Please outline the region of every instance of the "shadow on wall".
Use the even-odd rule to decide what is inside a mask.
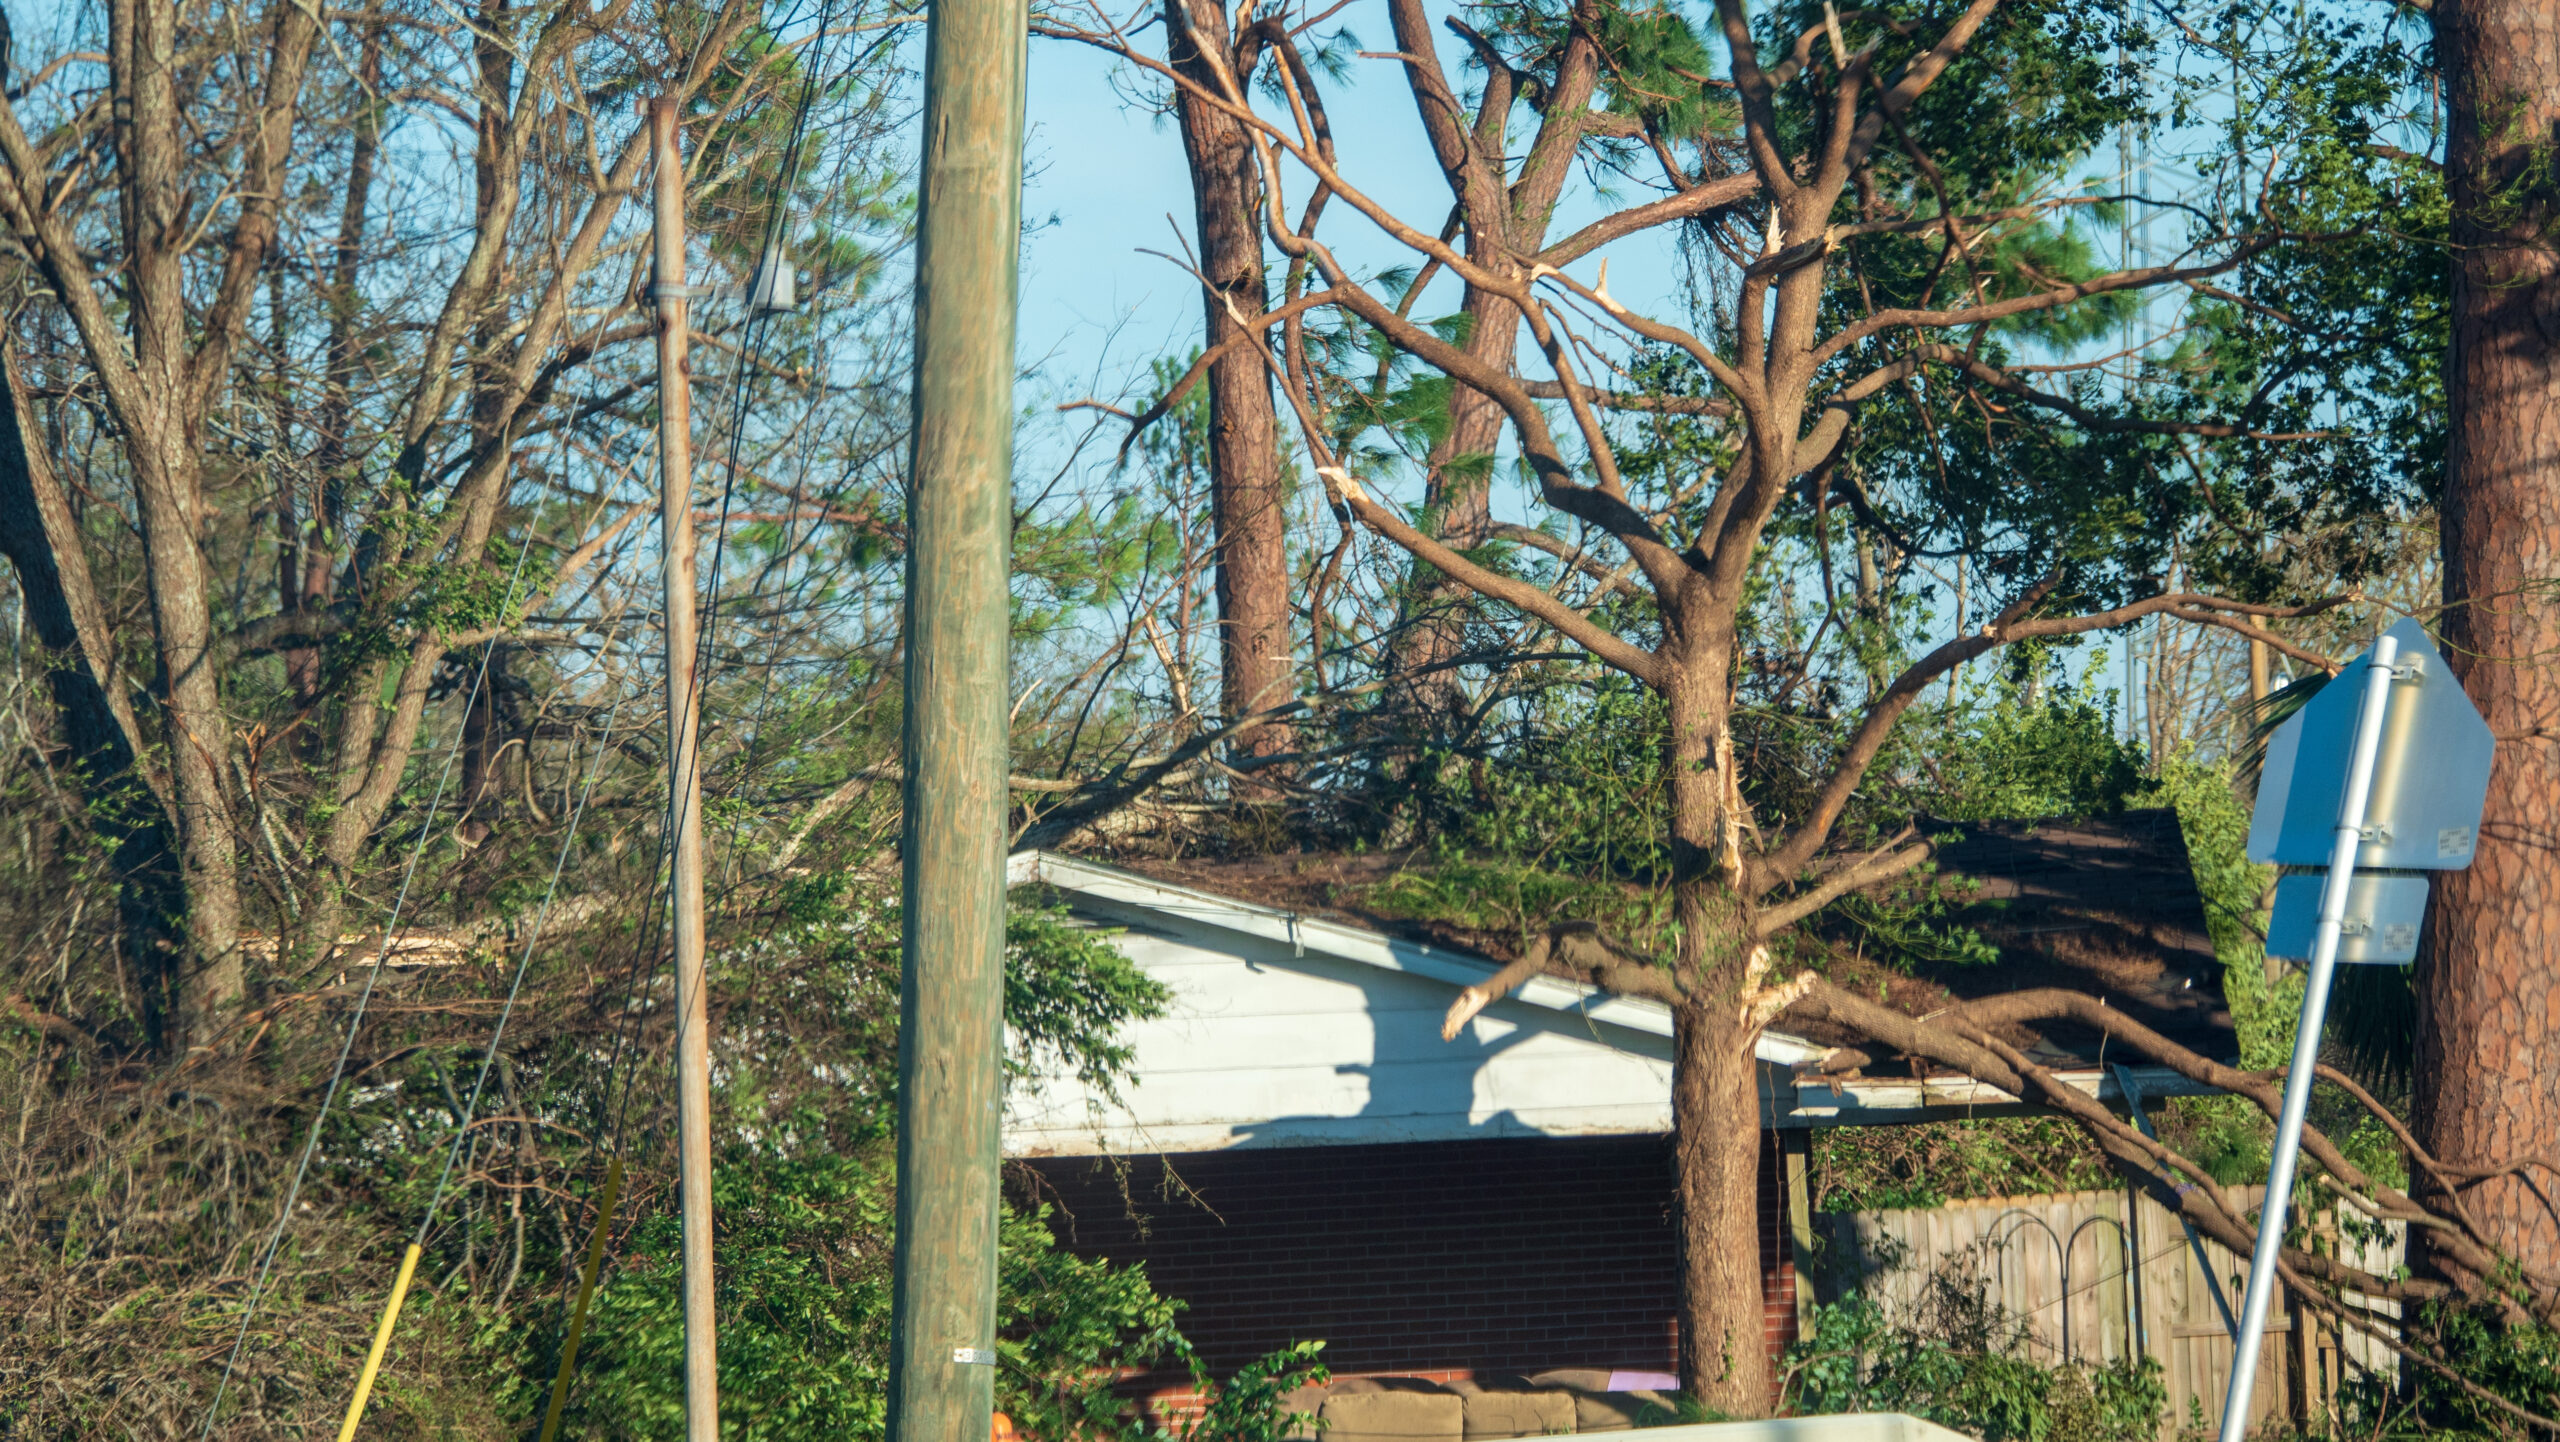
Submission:
[[[1538,1135],[1538,1129],[1507,1107],[1478,1117],[1477,1103],[1486,1071],[1503,1054],[1557,1030],[1540,1017],[1482,1014],[1455,1040],[1444,1041],[1439,1033],[1452,992],[1391,973],[1338,977],[1364,994],[1361,1016],[1371,1031],[1370,1062],[1336,1065],[1336,1075],[1359,1075],[1368,1081],[1366,1100],[1358,1111],[1344,1115],[1295,1114],[1239,1125],[1233,1130],[1240,1148],[1333,1143],[1354,1134],[1363,1142],[1454,1140],[1470,1137],[1521,1137]]]

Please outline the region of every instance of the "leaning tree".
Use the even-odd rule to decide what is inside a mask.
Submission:
[[[2199,217],[2179,256],[2157,265],[2100,265],[2073,217],[2125,198],[2083,194],[2067,183],[2099,136],[2143,118],[2130,75],[2109,65],[2119,11],[2016,0],[1754,13],[1742,0],[1719,0],[1704,36],[1677,11],[1592,0],[1490,8],[1435,25],[1421,0],[1386,0],[1399,66],[1449,198],[1446,224],[1362,185],[1301,44],[1343,7],[1261,22],[1262,69],[1161,63],[1107,15],[1042,21],[1046,32],[1110,49],[1243,130],[1256,149],[1262,226],[1287,263],[1278,300],[1220,348],[1253,352],[1274,374],[1337,519],[1645,686],[1663,707],[1671,925],[1651,941],[1555,927],[1451,1011],[1449,1030],[1542,967],[1665,1004],[1675,1017],[1674,1145],[1681,1237],[1680,1375],[1687,1394],[1728,1412],[1766,1407],[1754,1217],[1756,1037],[1780,1015],[1815,1016],[2064,1110],[2142,1182],[2226,1243],[2247,1247],[2246,1210],[2199,1171],[2054,1079],[2001,1037],[2009,1024],[2068,1015],[2215,1085],[2273,1104],[2266,1082],[2181,1050],[2089,997],[2037,992],[1920,1022],[1777,965],[1789,934],[1843,897],[1908,872],[1932,853],[1913,826],[1848,824],[1899,724],[1932,683],[2000,648],[2098,633],[2153,616],[2225,629],[2317,667],[2330,662],[2264,624],[2334,607],[2341,597],[2286,605],[2166,587],[2146,551],[2091,520],[2163,503],[2155,467],[2125,462],[2142,443],[2311,441],[2254,425],[2245,404],[2155,406],[2101,390],[2081,352],[2153,290],[2238,298],[2220,284],[2243,267],[2322,240],[2276,215]],[[1967,466],[1989,491],[2006,534],[1977,576],[1988,601],[1937,644],[1882,672],[1807,758],[1812,778],[1778,793],[1756,784],[1735,744],[1758,645],[1751,632],[1782,515],[1840,510],[1913,552],[1874,507],[1859,447],[1918,415],[1926,464]],[[1423,507],[1397,498],[1398,472],[1352,446],[1397,368],[1417,369],[1498,419],[1549,525],[1482,529],[1515,549],[1456,545],[1431,514],[1446,495],[1445,456],[1428,458]],[[1683,227],[1706,299],[1684,308],[1629,305],[1587,264],[1609,244],[1666,225]],[[1565,165],[1594,166],[1655,193],[1550,237]],[[2318,1161],[2383,1215],[2424,1216],[2316,1139]],[[1405,261],[1364,274],[1336,250],[1349,227],[1385,236]],[[2297,1257],[2294,1275],[2395,1297],[2398,1284]],[[1630,435],[1669,416],[1694,428],[1681,465]],[[1463,313],[1435,322],[1416,307],[1440,276],[1464,287]],[[1463,91],[1436,49],[1445,26],[1477,72]],[[1512,143],[1519,108],[1539,117],[1525,154]],[[2039,340],[2064,363],[2024,363]]]
[[[2550,1196],[2548,1171],[2516,1167],[2511,1158],[2545,1150],[2560,1122],[2560,1077],[2545,1063],[2560,1023],[2547,1004],[2555,942],[2538,909],[2560,886],[2560,864],[2549,842],[2559,803],[2560,674],[2550,663],[2560,630],[2552,585],[2560,559],[2560,217],[2553,175],[2553,126],[2560,121],[2560,45],[2541,7],[2478,0],[2444,0],[2429,11],[2448,105],[2445,166],[2451,221],[2452,342],[2446,374],[2448,428],[2441,531],[2448,658],[2500,740],[2475,865],[2438,881],[2417,976],[2417,1129],[2448,1162],[2435,1178],[2446,1205],[2479,1217],[2537,1286],[2560,1286],[2560,1214]],[[2462,1260],[2440,1255],[2439,1266],[2460,1272]]]

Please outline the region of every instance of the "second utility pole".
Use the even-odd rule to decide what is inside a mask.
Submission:
[[[1015,306],[1027,21],[1024,0],[930,0],[916,273],[917,315],[905,632],[902,991],[893,1331],[889,1383],[889,1442],[974,1442],[989,1435],[994,1371],[1007,810],[1009,582]]]
[[[680,102],[663,96],[647,105],[655,170],[654,261],[659,388],[670,849],[670,909],[676,977],[686,1442],[718,1442],[704,906],[695,577],[688,365],[689,301],[685,283],[685,175],[679,149]]]

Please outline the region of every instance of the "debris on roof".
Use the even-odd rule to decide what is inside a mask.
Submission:
[[[2237,1057],[2237,1038],[2176,813],[2163,807],[2081,819],[1932,823],[1927,829],[1939,843],[1936,881],[1952,910],[1946,919],[1979,935],[1996,957],[1976,962],[1884,953],[1846,927],[1816,923],[1794,937],[1797,955],[1831,977],[1918,1017],[1975,999],[2035,988],[2066,988],[2099,996],[2178,1043],[2220,1061]],[[1381,899],[1387,884],[1408,873],[1429,873],[1439,863],[1426,849],[1371,853],[1290,853],[1221,858],[1112,857],[1112,863],[1157,880],[1508,962],[1520,951],[1520,932],[1410,915]],[[2103,1039],[2068,1022],[2012,1030],[2009,1039],[2049,1066],[2104,1063]],[[1847,1042],[1813,1029],[1809,1040]]]

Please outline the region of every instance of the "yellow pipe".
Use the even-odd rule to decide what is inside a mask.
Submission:
[[[421,1256],[421,1247],[413,1241],[406,1249],[394,1286],[382,1314],[346,1416],[336,1442],[350,1442],[356,1431],[395,1327],[397,1318]]]
[[[566,1396],[583,1334],[623,1176],[621,1159],[617,1156],[610,1161],[598,1211],[598,1221],[587,1248],[577,1297],[540,1435],[540,1442],[554,1442],[561,1422]]]

